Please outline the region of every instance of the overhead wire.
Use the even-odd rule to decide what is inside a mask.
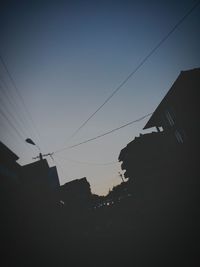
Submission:
[[[14,113],[13,113],[6,104],[4,100],[6,99],[4,98],[2,98],[1,101],[2,109],[3,107],[5,111],[9,116],[15,123],[20,129],[24,136],[29,136],[30,134],[27,129],[25,123],[24,125],[24,120],[23,122],[22,117],[20,117],[16,109]],[[13,106],[8,95],[1,85],[0,86],[0,91],[3,92],[7,99],[7,101],[10,105],[10,107],[14,107]],[[32,134],[31,135],[32,137]]]
[[[19,127],[24,136],[27,136],[27,134],[24,130],[20,125],[19,122],[13,114],[14,113],[11,113],[9,109],[2,103],[1,102],[2,108],[4,108],[5,111],[12,120],[14,123],[14,124],[18,126],[18,129]]]
[[[198,6],[200,3],[200,1],[197,1],[186,13],[171,29],[154,47],[154,48],[150,50],[150,51],[137,66],[118,86],[100,106],[80,125],[68,139],[68,141],[72,139],[96,114],[100,109],[102,109],[105,104],[110,101],[111,98],[121,89],[136,72],[143,66],[146,62],[161,46],[172,34],[184,21]]]
[[[76,164],[88,165],[101,166],[106,166],[113,165],[119,163],[118,161],[107,162],[103,163],[89,162],[76,160],[66,157],[61,157],[59,154],[59,157],[56,153],[56,157],[57,155],[60,159],[60,157],[65,160]]]
[[[65,178],[66,178],[67,175],[68,178],[68,174],[66,175],[66,171],[64,171],[63,166],[57,161],[53,155],[51,155],[51,157],[52,159],[59,168]]]
[[[135,123],[140,121],[153,114],[154,113],[150,113],[148,114],[147,114],[137,119],[125,124],[121,126],[104,133],[92,138],[86,140],[76,144],[60,149],[53,152],[55,154],[61,152],[65,150],[71,149],[84,144],[95,140],[105,136],[121,129]]]
[[[2,102],[5,98],[6,99],[8,103],[12,108],[17,116],[18,120],[18,122],[19,120],[22,126],[23,124],[23,128],[26,129],[26,133],[28,133],[27,137],[28,136],[32,136],[31,137],[35,136],[34,132],[30,128],[26,127],[29,126],[29,123],[26,122],[25,119],[19,111],[20,111],[20,107],[19,107],[17,102],[15,100],[12,94],[10,93],[9,95],[9,88],[5,81],[0,76],[0,82],[4,85],[0,85],[0,90],[3,95],[4,95],[4,99],[2,99]],[[7,90],[4,89],[6,88]]]
[[[33,129],[34,129],[35,132],[38,137],[37,139],[42,143],[41,140],[41,136],[39,132],[37,127],[27,106],[25,103],[24,99],[21,94],[20,91],[17,86],[9,70],[5,61],[2,56],[1,54],[0,57],[0,61],[6,72],[13,86],[18,97],[21,102],[26,113],[25,113],[31,124]]]
[[[16,133],[20,139],[21,139],[24,143],[25,139],[23,135],[16,127],[9,118],[6,114],[2,109],[0,106],[0,113],[2,116],[7,122],[10,126]]]
[[[71,137],[71,138],[75,136],[88,122],[91,118],[92,119],[99,110],[102,109],[105,104],[110,101],[110,100],[128,81],[145,63],[157,50],[170,36],[197,7],[200,3],[200,1],[198,1],[173,27],[157,44],[144,58],[134,70],[127,76],[111,94],[93,113],[89,116],[87,120],[83,122],[79,128],[75,131]],[[18,96],[22,103],[27,115],[28,115],[29,119],[34,127],[36,131],[38,136],[40,136],[37,131],[36,128],[35,124],[31,115],[18,88],[12,76],[11,75],[9,70],[4,60],[0,54],[0,60],[6,71],[13,85]],[[92,141],[114,132],[118,130],[134,123],[150,115],[151,114],[148,114],[144,116],[143,117],[114,129],[102,134],[84,141],[74,145],[55,151],[54,153],[57,153],[67,149],[70,149],[81,145]],[[1,114],[15,131],[22,140],[24,141],[22,134],[20,132],[15,126],[9,119],[2,109]]]

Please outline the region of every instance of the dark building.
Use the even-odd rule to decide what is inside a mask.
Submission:
[[[122,161],[122,169],[126,169],[125,177],[137,178],[137,176],[143,174],[150,175],[154,172],[158,172],[163,173],[168,169],[174,168],[174,172],[182,164],[195,164],[199,141],[198,111],[199,109],[197,102],[198,102],[198,91],[200,87],[200,68],[187,71],[182,71],[166,95],[158,106],[149,120],[145,125],[144,129],[156,127],[158,131],[146,134],[141,134],[128,144],[125,148],[121,150],[119,157],[119,161]]]
[[[135,217],[138,224],[135,224],[138,235],[138,241],[142,240],[143,244],[148,247],[148,251],[144,252],[155,259],[165,259],[179,265],[188,265],[195,266],[194,262],[199,260],[198,255],[199,247],[197,241],[199,234],[200,213],[199,212],[199,193],[200,189],[198,155],[199,136],[198,113],[199,115],[198,94],[200,86],[200,68],[181,72],[177,79],[156,109],[144,128],[145,129],[153,127],[157,127],[157,132],[142,134],[131,142],[120,152],[119,159],[122,163],[122,169],[126,170],[125,175],[132,182],[131,187],[134,197],[132,208],[135,212]]]
[[[53,189],[58,189],[60,185],[59,179],[56,166],[51,167],[49,168],[49,172],[48,176],[49,176],[50,187]]]
[[[25,231],[24,227],[24,223],[27,214],[24,212],[24,208],[23,204],[25,200],[24,194],[21,189],[21,179],[20,175],[21,167],[16,161],[20,158],[14,153],[6,146],[0,141],[0,212],[1,216],[0,225],[0,244],[1,250],[0,254],[2,263],[4,258],[8,265],[13,260],[14,262],[18,258],[17,254],[24,248],[22,245],[24,238],[23,234]]]
[[[90,203],[92,194],[91,193],[90,185],[86,178],[85,177],[83,178],[74,180],[64,184],[65,185],[60,186],[59,198],[60,198],[61,203],[62,203],[69,209],[73,209],[84,208],[88,207],[89,203]]]
[[[0,212],[1,216],[0,227],[0,233],[1,259],[4,259],[8,266],[13,266],[17,265],[21,266],[32,265],[32,264],[36,258],[40,260],[44,259],[46,251],[49,251],[54,245],[57,239],[55,228],[59,215],[57,211],[58,202],[56,194],[56,190],[59,190],[59,181],[56,167],[52,167],[50,168],[46,160],[41,160],[22,166],[17,163],[18,157],[10,150],[4,144],[0,143]]]
[[[27,184],[28,185],[33,188],[38,187],[40,188],[49,186],[48,175],[49,171],[49,167],[47,161],[44,159],[22,166],[21,173],[23,183]]]
[[[1,183],[19,183],[19,174],[20,166],[16,161],[20,158],[14,153],[6,146],[1,142],[0,143],[0,171]]]
[[[9,213],[11,210],[15,210],[20,193],[20,171],[21,167],[16,161],[20,158],[14,153],[6,146],[1,142],[0,143],[0,207],[1,211],[4,211],[6,215],[7,213],[7,218],[9,217]]]
[[[182,71],[166,95],[156,109],[144,128],[147,129],[152,127],[156,127],[159,132],[159,127],[162,127],[164,131],[172,132],[179,143],[190,142],[199,139],[199,131],[198,120],[199,106],[198,99],[200,84],[200,68],[190,70]]]
[[[6,146],[0,141],[0,178],[1,188],[3,191],[3,186],[10,186],[14,187],[16,185],[25,185],[30,188],[34,190],[37,188],[47,188],[54,189],[59,188],[60,185],[57,171],[56,166],[50,168],[46,160],[46,159],[41,160],[22,166],[15,162],[20,158],[14,153]]]
[[[125,178],[131,178],[135,179],[142,174],[147,175],[151,174],[153,171],[158,170],[162,173],[165,168],[168,168],[173,156],[175,152],[177,153],[178,144],[173,136],[165,133],[166,132],[154,132],[146,134],[141,134],[128,144],[125,148],[120,151],[119,159],[122,163],[121,168],[126,171],[124,174]]]
[[[23,184],[34,190],[50,189],[54,190],[59,188],[59,180],[56,167],[49,167],[48,163],[46,159],[44,159],[25,165],[21,167],[21,177]]]

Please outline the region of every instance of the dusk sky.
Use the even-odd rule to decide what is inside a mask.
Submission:
[[[162,45],[111,99],[73,138],[69,138],[76,130],[109,96],[117,87],[138,65],[156,45],[192,7],[197,1],[188,0],[158,1],[126,1],[8,1],[1,7],[0,14],[0,54],[3,58],[14,80],[26,106],[20,100],[2,64],[0,64],[0,98],[1,108],[18,131],[25,139],[30,136],[41,149],[43,153],[53,152],[96,136],[134,120],[154,111],[182,70],[189,70],[200,66],[200,5],[194,10]],[[115,185],[121,182],[118,172],[121,171],[120,164],[116,163],[121,149],[141,133],[146,133],[142,130],[148,118],[101,138],[80,146],[54,154],[55,163],[48,157],[49,166],[56,164],[61,184],[79,178],[86,177],[91,185],[92,192],[100,195],[105,194]],[[37,148],[26,143],[20,138],[4,117],[0,113],[0,140],[16,153],[20,158],[18,162],[23,165],[32,162],[34,157],[38,155]],[[27,116],[27,108],[33,120]]]

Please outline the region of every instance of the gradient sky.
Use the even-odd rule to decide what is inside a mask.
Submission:
[[[200,66],[200,6],[195,10],[145,64],[125,85],[88,123],[74,138],[69,141],[71,134],[82,124],[141,61],[149,52],[170,30],[177,22],[197,1],[123,1],[57,1],[8,1],[1,7],[0,14],[1,36],[0,51],[32,117],[34,122],[28,120],[26,113],[2,65],[0,65],[0,83],[3,87],[5,82],[9,88],[4,87],[15,104],[11,106],[0,87],[1,105],[7,115],[24,138],[31,137],[41,148],[44,154],[67,146],[75,144],[120,126],[148,113],[153,112],[181,71],[195,68]],[[121,181],[118,175],[120,164],[102,165],[97,164],[117,161],[120,151],[141,132],[147,119],[141,121],[102,138],[75,148],[54,155],[61,184],[77,178],[86,176],[91,185],[92,192],[99,194],[106,194],[108,190]],[[38,154],[37,148],[22,141],[8,124],[4,118],[0,116],[0,139],[20,157],[19,164],[26,164],[32,162],[32,158]],[[17,122],[8,114],[7,110],[15,116]],[[49,165],[55,164],[48,158]]]

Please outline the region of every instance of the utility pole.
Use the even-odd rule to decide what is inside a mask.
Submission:
[[[49,153],[45,154],[39,153],[39,156],[33,157],[33,159],[36,159],[43,160],[43,156],[44,157],[50,156],[52,158],[53,153]]]
[[[39,151],[39,156],[33,157],[33,159],[36,159],[43,160],[43,156],[44,157],[50,156],[52,159],[53,161],[53,155],[52,157],[53,153],[43,154],[42,154],[39,146],[34,143],[32,139],[28,138],[24,141],[26,141],[28,143],[37,147]]]

